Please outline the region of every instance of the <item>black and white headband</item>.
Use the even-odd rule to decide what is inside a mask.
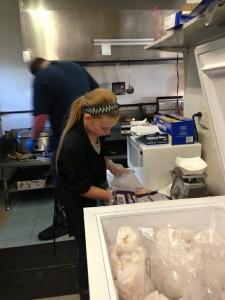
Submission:
[[[83,107],[83,112],[87,114],[95,115],[107,113],[111,112],[115,110],[118,110],[120,107],[121,106],[117,103],[113,103],[115,104],[110,104],[105,106],[93,107]]]

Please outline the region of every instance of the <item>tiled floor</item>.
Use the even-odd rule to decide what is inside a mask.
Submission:
[[[39,232],[52,224],[54,200],[52,190],[37,190],[25,191],[11,194],[11,211],[5,211],[5,203],[4,203],[2,187],[0,185],[0,248],[5,248],[46,243],[38,240],[37,236]],[[50,298],[44,298],[50,300],[80,300],[79,295],[73,295],[61,296]],[[57,239],[57,241],[69,240],[68,235]]]
[[[30,190],[11,194],[11,211],[5,211],[3,199],[1,199],[1,206],[0,217],[1,221],[0,236],[0,248],[14,247],[19,246],[38,244],[44,242],[37,240],[38,233],[44,229],[52,224],[53,214],[53,207],[54,203],[53,194],[52,190]],[[61,241],[65,238],[62,237],[57,239],[57,241]]]

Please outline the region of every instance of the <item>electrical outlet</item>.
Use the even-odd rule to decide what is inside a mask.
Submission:
[[[208,129],[209,126],[208,121],[208,115],[205,109],[203,109],[201,110],[202,116],[198,118],[198,124],[202,127],[206,129]]]
[[[22,54],[23,54],[23,58],[24,62],[30,62],[31,60],[30,52],[28,51],[23,51]]]

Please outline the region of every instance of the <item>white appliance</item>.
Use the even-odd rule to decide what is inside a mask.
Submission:
[[[135,228],[145,227],[154,230],[167,226],[180,227],[193,230],[200,230],[204,229],[216,233],[220,233],[224,238],[225,232],[225,196],[217,196],[215,197],[196,198],[177,200],[137,203],[126,205],[120,205],[91,208],[85,208],[84,213],[86,237],[90,295],[90,300],[119,300],[112,274],[109,257],[109,246],[115,243],[119,227],[126,225]]]
[[[185,158],[197,157],[197,156],[201,157],[201,144],[197,142],[193,144],[177,145],[166,144],[146,145],[137,138],[133,136],[129,136],[127,139],[127,156],[128,164],[129,168],[134,169],[136,176],[143,186],[152,190],[157,190],[166,188],[172,181],[172,178],[170,172],[172,170],[176,167],[175,161],[177,156]]]
[[[198,70],[202,88],[204,96],[207,102],[209,107],[208,111],[211,115],[218,148],[219,156],[221,160],[221,169],[223,173],[223,177],[225,182],[225,141],[224,137],[225,123],[225,103],[224,99],[225,89],[225,37],[212,42],[199,46],[195,49],[195,53]]]

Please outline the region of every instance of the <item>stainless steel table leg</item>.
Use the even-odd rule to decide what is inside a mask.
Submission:
[[[10,203],[9,195],[8,186],[7,179],[4,173],[3,168],[1,168],[1,171],[3,183],[3,190],[5,202],[6,211],[7,211],[11,210]]]

